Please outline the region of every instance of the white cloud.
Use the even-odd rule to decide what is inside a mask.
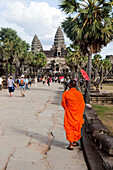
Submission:
[[[106,55],[113,55],[113,41],[110,43],[105,47],[104,46],[100,53],[103,59],[106,58]]]
[[[6,27],[10,27],[10,25],[13,29],[15,28],[20,36],[31,44],[31,40],[32,40],[34,35],[37,34],[42,43],[42,44],[46,42],[51,43],[51,46],[52,45],[57,28],[60,24],[63,19],[65,18],[64,14],[62,14],[60,10],[55,8],[56,7],[51,7],[45,2],[37,2],[33,1],[28,4],[27,5],[18,0],[18,1],[15,2],[12,0],[11,1],[6,3],[6,9],[1,12],[1,16],[4,20],[5,21],[4,23],[6,24],[0,23],[0,25],[2,28],[4,24]],[[50,45],[50,44],[44,44],[45,46]]]

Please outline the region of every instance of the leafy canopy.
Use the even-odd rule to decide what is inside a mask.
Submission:
[[[112,10],[113,2],[112,2],[109,0],[83,0],[79,1],[73,0],[62,0],[60,5],[59,6],[66,14],[70,14],[70,16],[68,16],[62,24],[64,31],[67,35],[73,42],[75,44],[79,44],[80,46],[80,48],[85,54],[91,52],[91,53],[95,53],[99,52],[102,48],[102,47],[107,45],[113,38],[113,21]],[[75,16],[75,17],[72,16],[76,15]]]

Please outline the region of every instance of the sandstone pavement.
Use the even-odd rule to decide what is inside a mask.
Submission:
[[[37,85],[33,84],[30,90],[26,91],[25,97],[20,97],[20,90],[16,89],[13,95],[13,97],[9,97],[9,92],[5,89],[0,92],[0,170],[61,170],[87,170],[87,168],[82,151],[79,146],[72,151],[69,151],[65,148],[68,146],[68,142],[65,137],[65,131],[64,133],[63,123],[64,111],[60,104],[63,90],[63,86],[56,83],[54,83],[49,87],[41,83],[37,83]]]

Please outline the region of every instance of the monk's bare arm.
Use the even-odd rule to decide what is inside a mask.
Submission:
[[[64,109],[66,108],[66,92],[64,92],[62,96],[62,100],[61,104]]]

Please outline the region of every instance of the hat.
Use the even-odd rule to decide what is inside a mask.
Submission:
[[[21,78],[24,78],[24,75],[22,75]]]

